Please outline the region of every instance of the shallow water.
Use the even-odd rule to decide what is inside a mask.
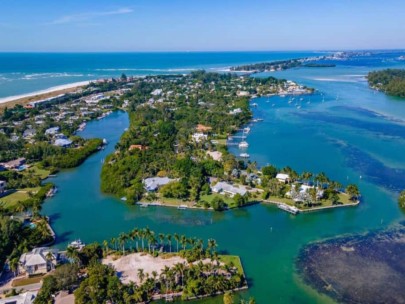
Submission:
[[[336,68],[290,70],[271,74],[277,77],[291,79],[318,89],[316,94],[304,97],[299,110],[295,104],[299,97],[289,104],[288,97],[259,98],[254,101],[259,105],[254,110],[254,116],[264,118],[263,122],[253,124],[247,140],[250,145],[247,151],[260,165],[271,163],[279,167],[288,165],[299,171],[325,172],[330,177],[343,183],[357,183],[363,195],[363,202],[360,206],[295,216],[282,212],[273,206],[257,205],[222,213],[194,210],[181,210],[159,207],[140,208],[128,206],[116,199],[101,194],[99,176],[103,158],[112,151],[119,137],[128,124],[127,114],[119,111],[102,120],[89,123],[83,135],[87,137],[104,137],[110,142],[107,149],[92,156],[79,168],[60,173],[53,180],[60,190],[57,195],[45,203],[43,212],[51,217],[53,226],[58,236],[57,246],[65,246],[68,241],[79,238],[86,242],[99,241],[113,237],[136,226],[143,227],[147,226],[156,231],[170,233],[176,232],[205,239],[214,237],[220,245],[219,249],[240,255],[251,287],[245,296],[253,295],[259,303],[324,303],[327,299],[302,283],[295,271],[295,260],[302,246],[310,242],[344,234],[366,232],[373,229],[385,227],[403,218],[396,202],[396,190],[404,186],[403,182],[405,142],[404,122],[405,118],[405,102],[370,90],[362,77],[369,69],[385,67],[387,63],[378,64],[372,59],[369,68],[366,61],[353,63],[343,62]],[[212,299],[207,302],[221,303],[221,299]],[[241,152],[236,148],[231,148],[237,155]],[[396,61],[395,66],[404,66]],[[384,173],[380,179],[380,172]]]

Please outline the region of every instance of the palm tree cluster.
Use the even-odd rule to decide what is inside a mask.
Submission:
[[[195,238],[189,238],[184,235],[156,233],[148,228],[135,228],[128,233],[122,233],[116,238],[103,242],[104,255],[115,254],[123,255],[133,252],[146,252],[155,256],[161,253],[175,253],[185,258],[187,262],[178,263],[171,267],[166,266],[160,273],[154,271],[150,273],[146,272],[142,269],[138,269],[137,276],[139,280],[138,284],[132,282],[126,285],[120,282],[117,278],[114,271],[110,266],[102,265],[99,261],[88,264],[88,275],[75,293],[77,303],[87,303],[93,301],[103,302],[108,300],[113,303],[133,303],[146,302],[159,297],[168,298],[180,296],[185,299],[201,296],[218,294],[245,286],[245,277],[232,262],[226,263],[220,261],[220,257],[216,251],[217,244],[214,239],[209,239],[205,247],[203,240]],[[78,260],[81,254],[73,249],[68,249],[68,255]],[[104,289],[97,292],[103,285]],[[110,286],[113,290],[109,290]]]
[[[147,252],[155,256],[164,252],[169,253],[176,252],[191,262],[204,258],[210,258],[217,255],[216,249],[217,245],[216,241],[213,239],[208,239],[206,247],[204,246],[204,242],[202,239],[185,237],[185,235],[156,233],[147,227],[145,228],[135,228],[127,233],[122,233],[117,237],[112,237],[109,241],[105,240],[102,242],[104,254],[106,256],[113,252],[116,254],[118,253],[124,255],[133,252]]]

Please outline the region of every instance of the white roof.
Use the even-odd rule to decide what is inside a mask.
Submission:
[[[152,178],[148,178],[143,181],[143,182],[145,186],[146,190],[151,191],[157,190],[159,187],[167,184],[174,180],[167,177],[154,177]]]
[[[55,258],[59,251],[57,249],[53,249],[46,247],[39,247],[41,248],[36,248],[34,249],[30,252],[22,254],[20,258],[20,263],[25,267],[40,265],[48,263],[47,262],[46,257],[50,251]]]
[[[223,191],[224,192],[235,194],[245,195],[247,192],[246,188],[245,188],[241,186],[234,186],[225,182],[219,182],[214,186],[212,188],[213,191],[218,193]]]
[[[34,303],[34,299],[36,298],[38,291],[29,291],[31,292],[26,292],[18,295],[2,299],[0,299],[0,304],[30,304]]]
[[[289,179],[289,175],[287,174],[282,173],[278,173],[276,176],[277,179],[281,179],[284,180]]]

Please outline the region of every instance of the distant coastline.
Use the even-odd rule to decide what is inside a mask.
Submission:
[[[88,81],[84,81],[71,83],[63,85],[51,87],[47,89],[36,91],[29,93],[24,94],[5,97],[0,99],[0,108],[5,104],[12,103],[24,103],[28,102],[33,101],[40,98],[47,98],[63,93],[67,93],[65,91],[71,91],[71,89],[76,89],[83,86],[87,85],[94,80],[90,80]]]

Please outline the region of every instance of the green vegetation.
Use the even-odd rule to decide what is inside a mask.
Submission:
[[[284,70],[292,68],[299,67],[302,65],[302,59],[289,59],[291,60],[286,60],[270,62],[261,63],[245,65],[233,67],[232,66],[231,70],[236,71],[249,71],[262,72],[274,70],[278,69],[280,70]]]
[[[12,271],[16,271],[19,259],[21,254],[30,250],[39,244],[48,242],[52,240],[45,221],[41,219],[36,222],[36,226],[35,228],[25,225],[21,222],[6,215],[0,215],[0,269],[3,269],[3,266],[6,259],[9,259],[10,263],[10,267]]]
[[[398,200],[399,207],[403,209],[404,211],[405,209],[405,190],[403,191],[401,191],[399,195]]]
[[[140,200],[144,194],[142,179],[155,176],[167,176],[180,179],[162,188],[159,192],[165,197],[182,199],[192,201],[199,201],[201,195],[207,187],[207,177],[220,177],[231,172],[239,163],[223,146],[216,146],[209,139],[234,133],[250,119],[249,98],[238,96],[239,85],[255,94],[258,88],[281,84],[286,81],[273,78],[246,78],[198,71],[185,76],[180,75],[147,77],[136,81],[132,91],[125,96],[129,101],[130,128],[123,135],[117,146],[117,152],[106,158],[101,175],[101,187],[104,192],[126,197],[129,204]],[[210,127],[206,133],[209,138],[200,142],[193,141],[191,136],[196,130],[198,123]],[[222,161],[216,161],[206,157],[205,150],[216,150],[223,152]],[[163,90],[160,97],[164,102],[145,103],[145,100],[156,98],[151,93],[156,90]],[[130,145],[140,145],[148,148],[131,150]],[[231,109],[241,109],[237,115],[230,114]]]
[[[246,286],[241,263],[239,257],[233,256],[218,255],[216,251],[217,244],[214,239],[209,239],[205,247],[203,241],[195,238],[190,238],[176,234],[172,235],[153,232],[147,228],[143,229],[136,228],[128,233],[121,233],[119,237],[103,242],[103,249],[97,244],[91,244],[87,246],[80,252],[69,246],[67,253],[74,264],[60,266],[50,275],[45,277],[43,285],[35,302],[36,304],[49,303],[53,294],[62,289],[71,289],[78,286],[74,293],[76,303],[133,303],[148,302],[152,300],[152,296],[158,294],[173,296],[180,296],[184,299],[212,295]],[[178,255],[186,259],[188,263],[179,263],[171,267],[165,267],[159,275],[157,272],[147,273],[142,269],[138,270],[139,283],[123,284],[112,267],[100,263],[101,255],[118,257],[134,252],[140,252],[164,258]],[[79,277],[78,272],[86,272],[85,276]]]
[[[405,69],[385,69],[387,70],[376,71],[370,72],[367,77],[370,86],[375,89],[380,90],[384,92],[389,95],[405,98]]]

